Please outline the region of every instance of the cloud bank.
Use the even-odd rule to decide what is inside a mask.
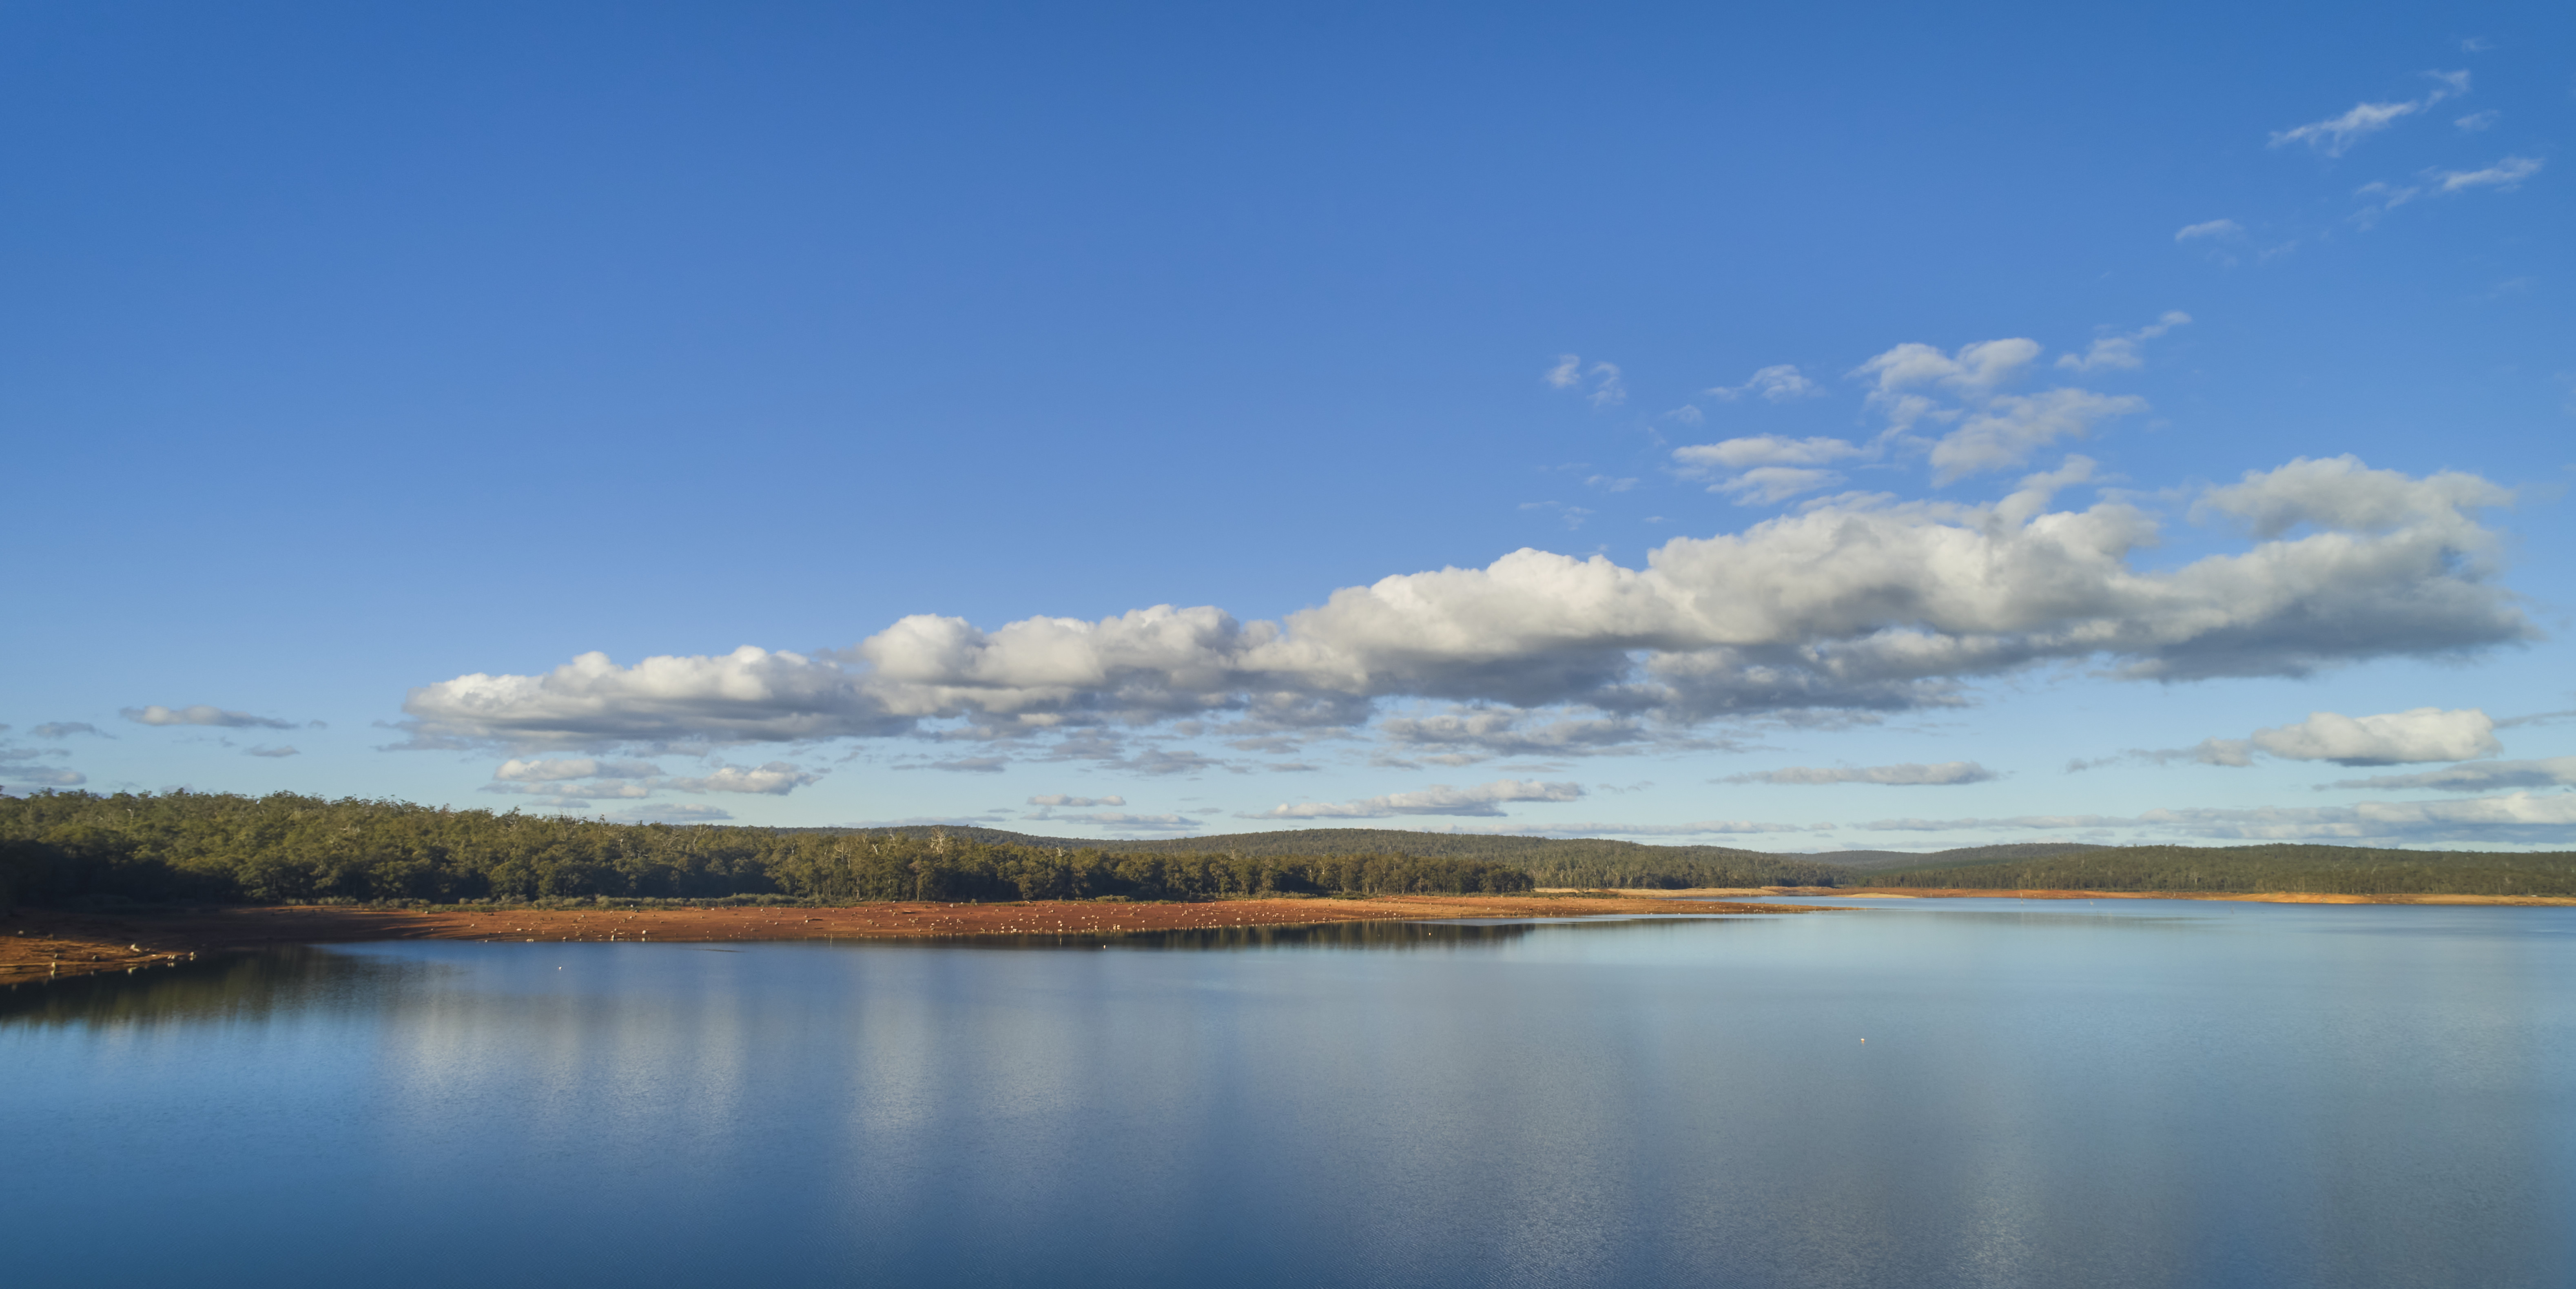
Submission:
[[[296,729],[297,723],[199,704],[176,709],[159,705],[121,709],[120,714],[124,719],[149,726],[203,726],[233,728]]]
[[[1726,783],[1765,783],[1777,785],[1820,785],[1854,783],[1900,786],[1948,786],[1989,782],[2000,776],[1974,762],[1956,761],[1933,764],[1912,763],[1869,767],[1791,767],[1778,770],[1730,776],[1718,781]]]
[[[2499,539],[2477,516],[2512,494],[2476,476],[2446,472],[2417,479],[2346,458],[2295,461],[2201,493],[2193,517],[2244,534],[2243,548],[2160,569],[2133,563],[2162,533],[2155,517],[2123,500],[2052,511],[2051,496],[2082,469],[2035,477],[1990,506],[1841,498],[1725,535],[1677,538],[1650,553],[1642,568],[1524,548],[1481,568],[1443,568],[1346,588],[1278,622],[1242,622],[1218,608],[1155,606],[1100,620],[1029,618],[986,631],[956,617],[908,616],[842,654],[810,655],[745,646],[728,654],[650,657],[626,666],[593,652],[542,675],[470,674],[412,689],[405,704],[413,746],[592,752],[917,734],[928,721],[961,720],[991,736],[1072,736],[1087,727],[1193,721],[1230,736],[1348,730],[1369,722],[1382,699],[1428,699],[1491,707],[1501,716],[1397,726],[1409,742],[1497,740],[1502,722],[1558,749],[1733,717],[1896,712],[1961,704],[1968,682],[2050,663],[2082,663],[2139,681],[2303,675],[2373,657],[2451,658],[2537,638],[2514,596],[2497,585]],[[1979,356],[1936,355],[1962,382],[1995,365]],[[1520,712],[1552,707],[1582,710],[1547,734]]]
[[[1407,815],[1500,816],[1500,804],[1511,802],[1561,802],[1579,799],[1585,794],[1577,783],[1499,780],[1464,790],[1440,784],[1420,791],[1384,795],[1354,802],[1282,804],[1266,812],[1238,817],[1270,819],[1329,819],[1380,818]]]

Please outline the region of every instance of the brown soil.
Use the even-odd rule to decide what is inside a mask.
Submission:
[[[1555,917],[1643,914],[1769,913],[1816,911],[1797,906],[1699,903],[1676,907],[1658,894],[1646,895],[1385,896],[1362,899],[1253,899],[1184,903],[1070,901],[987,904],[898,903],[831,907],[424,911],[315,906],[239,907],[123,916],[22,908],[0,919],[0,983],[164,965],[199,954],[285,944],[402,940],[694,942],[1117,933],[1375,920]]]

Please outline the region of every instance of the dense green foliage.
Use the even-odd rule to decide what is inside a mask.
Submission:
[[[1326,829],[1106,844],[966,828],[880,831],[637,824],[278,794],[262,798],[192,793],[96,795],[74,791],[0,800],[0,905],[110,899],[150,902],[774,898],[832,903],[901,899],[980,901],[1050,898],[1196,899],[1267,894],[1508,893],[1540,887],[1637,888],[1874,885],[1916,887],[2402,894],[2576,895],[2576,853],[2441,852],[2293,845],[2222,848],[2003,846],[1945,852],[1865,875],[1822,856],[1778,855],[1727,848],[1361,829]]]
[[[992,844],[972,838],[605,822],[277,794],[263,798],[193,793],[96,795],[74,791],[0,800],[0,903],[109,898],[156,902],[527,899],[594,896],[697,899],[770,894],[829,903],[900,899],[975,901],[1057,898],[1191,899],[1271,893],[1506,893],[1530,888],[1527,873],[1480,860],[1368,853],[1290,857]]]
[[[2217,848],[2154,846],[2103,848],[2045,858],[1922,867],[1870,874],[1868,885],[1943,888],[2246,892],[2373,895],[2385,894],[2576,895],[2576,853],[2444,852],[2286,844]]]
[[[1848,867],[1810,856],[1777,854],[1713,846],[1660,846],[1601,839],[1565,839],[1347,828],[1293,830],[1116,843],[1122,851],[1224,853],[1252,858],[1364,853],[1489,862],[1528,872],[1543,887],[1664,889],[1847,884],[1854,876]],[[1066,847],[1099,844],[982,829],[955,830],[993,843]]]

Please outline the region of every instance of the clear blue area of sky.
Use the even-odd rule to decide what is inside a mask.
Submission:
[[[2569,482],[2576,482],[2575,10],[2565,6],[1361,6],[289,5],[0,6],[0,489],[10,552],[0,717],[22,764],[92,789],[300,790],[475,805],[511,746],[392,752],[408,691],[470,673],[541,675],[573,658],[843,650],[910,614],[1098,619],[1162,603],[1275,621],[1344,588],[1536,548],[1638,567],[1665,540],[1739,531],[1814,498],[1744,506],[1676,466],[1674,448],[1760,434],[1866,440],[1880,428],[1852,371],[1889,348],[2031,337],[2054,356],[2188,313],[2086,387],[2152,405],[2030,459],[2040,471],[2078,449],[2164,520],[2147,570],[2246,545],[2184,517],[2195,488],[2342,453],[2411,476],[2463,470],[2512,489],[2500,576],[2547,639],[2453,656],[2381,657],[2302,678],[2117,681],[2080,662],[1972,679],[1973,704],[1883,717],[1710,722],[1704,747],[1395,767],[1367,729],[1308,745],[1297,772],[1163,774],[1028,754],[990,773],[901,767],[946,752],[908,737],[662,751],[666,774],[785,760],[818,777],[786,794],[670,791],[598,811],[711,805],[742,821],[807,824],[946,817],[1097,836],[1180,824],[1033,820],[1032,796],[1120,796],[1134,816],[1228,832],[1284,801],[1344,802],[1498,779],[1580,783],[1582,794],[1392,827],[1836,823],[1745,843],[1792,849],[2165,835],[2101,822],[2161,810],[2310,809],[2427,795],[2310,790],[2366,771],[2315,761],[2069,763],[2345,714],[2476,708],[2497,719],[2576,707]],[[1959,762],[1998,776],[1950,786],[1719,784],[1770,769]],[[1977,505],[2011,492],[2022,469],[1939,484],[1891,466],[1849,485]],[[2430,103],[2334,150],[2274,136],[2366,103]],[[119,715],[154,704],[251,713],[298,729],[145,724]],[[2503,758],[2576,754],[2576,723],[2500,729]],[[1624,402],[1543,379],[1566,354],[1617,366]],[[2399,835],[2419,843],[2566,845],[2576,827]],[[1785,363],[1815,382],[1811,398],[1706,397]],[[1863,826],[1896,818],[2014,821],[1925,832]],[[2538,169],[2442,189],[2517,159]]]

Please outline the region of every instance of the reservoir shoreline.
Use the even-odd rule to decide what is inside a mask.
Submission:
[[[968,903],[913,901],[815,907],[798,905],[654,908],[557,908],[385,909],[338,905],[232,906],[166,911],[109,913],[23,907],[0,917],[0,985],[168,965],[205,954],[289,945],[430,939],[496,942],[698,943],[1064,935],[1074,937],[1381,920],[1505,919],[1661,915],[1779,914],[1824,911],[1792,904],[1731,903],[1719,897],[1776,894],[1752,890],[1595,894],[1540,892],[1527,895],[1386,895],[1357,898],[1253,898],[1184,902],[1086,900]]]
[[[28,907],[0,915],[0,985],[170,965],[199,955],[291,945],[434,939],[492,942],[688,943],[1031,936],[1099,937],[1176,931],[1394,920],[1573,918],[1655,915],[1783,914],[1835,910],[1791,903],[1750,903],[1751,898],[2109,900],[2182,900],[2274,903],[2469,906],[2572,906],[2576,898],[2426,894],[2360,895],[2281,892],[2212,892],[1852,887],[1772,887],[1604,892],[1543,890],[1524,895],[1387,895],[1356,898],[1251,898],[1185,902],[1047,901],[992,903],[897,902],[818,907],[792,905],[735,907],[386,909],[338,905],[236,906],[116,914]]]

